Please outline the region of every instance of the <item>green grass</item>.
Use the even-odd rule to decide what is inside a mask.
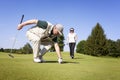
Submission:
[[[32,60],[32,54],[30,55],[24,55],[14,54],[15,58],[13,59],[8,56],[7,53],[0,53],[0,80],[120,80],[120,58],[113,58],[107,57],[109,58],[101,57],[95,57],[79,54],[75,54],[75,59],[70,59],[69,54],[70,53],[65,52],[61,53],[63,54],[64,63],[62,64],[58,64],[57,59],[57,57],[55,53],[47,53],[44,57],[44,58],[46,61],[46,63],[34,63]]]

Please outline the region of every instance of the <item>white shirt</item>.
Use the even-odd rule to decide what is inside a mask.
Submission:
[[[75,33],[69,33],[67,36],[67,42],[70,43],[75,43],[77,39],[77,34]]]

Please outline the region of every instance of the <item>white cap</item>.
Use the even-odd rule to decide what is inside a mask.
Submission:
[[[58,30],[59,34],[62,35],[63,27],[64,26],[60,24],[56,24],[55,26]]]

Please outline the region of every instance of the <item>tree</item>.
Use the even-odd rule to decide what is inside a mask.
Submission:
[[[120,40],[119,39],[116,41],[110,40],[110,38],[107,42],[107,46],[109,53],[108,55],[113,57],[117,57],[120,56]]]
[[[4,49],[2,48],[1,47],[0,52],[4,52]]]
[[[60,47],[60,51],[63,51],[64,47],[64,35],[63,35],[58,38],[58,42]]]
[[[98,22],[95,27],[93,29],[90,36],[88,38],[86,42],[85,51],[86,54],[97,56],[106,55],[108,54],[106,42],[107,42],[106,35],[105,36],[104,31]]]
[[[108,40],[107,41],[107,47],[109,54],[114,53],[116,53],[117,49],[116,42],[110,39]]]
[[[84,40],[80,41],[77,45],[76,52],[79,53],[84,53],[85,51],[85,46],[86,42],[87,41]]]
[[[29,43],[27,43],[24,45],[25,46],[20,49],[20,53],[25,54],[32,54],[33,53],[32,48]]]
[[[117,49],[117,53],[119,53],[120,55],[120,39],[118,39],[116,43]]]

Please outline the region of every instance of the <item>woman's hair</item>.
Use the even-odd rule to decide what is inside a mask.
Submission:
[[[70,28],[70,31],[74,31],[74,28]]]

